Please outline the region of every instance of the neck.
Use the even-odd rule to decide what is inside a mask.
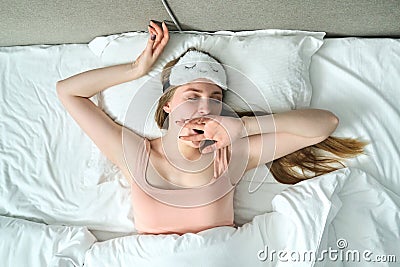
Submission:
[[[204,170],[210,166],[213,162],[214,158],[214,153],[205,154],[201,154],[198,148],[191,147],[178,138],[179,133],[180,129],[177,127],[171,126],[167,133],[162,137],[160,142],[161,144],[162,153],[169,162],[172,165],[179,170],[191,173],[196,173]]]
[[[168,132],[161,138],[161,142],[165,153],[169,153],[168,154],[171,158],[178,159],[182,157],[187,160],[192,161],[198,160],[202,155],[197,147],[195,148],[188,145],[183,141],[179,139],[179,128],[175,127],[169,127]]]

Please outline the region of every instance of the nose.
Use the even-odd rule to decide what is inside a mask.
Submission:
[[[199,114],[204,115],[206,115],[210,113],[210,106],[209,99],[207,98],[201,98],[200,102],[199,100],[198,110]]]

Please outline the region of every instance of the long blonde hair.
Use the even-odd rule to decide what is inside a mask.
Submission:
[[[337,170],[346,167],[343,160],[347,158],[352,158],[365,153],[364,148],[368,143],[357,139],[330,136],[322,142],[301,149],[278,159],[273,160],[270,170],[275,179],[279,182],[285,184],[292,184]],[[172,87],[160,97],[155,115],[156,122],[159,128],[165,128],[168,123],[168,115],[163,109],[164,105],[173,97],[177,87]],[[161,76],[161,81],[164,85],[169,79],[171,69],[186,52],[194,50],[200,51],[195,48],[190,48],[179,57],[167,63],[164,67]],[[239,117],[246,116],[255,115],[253,112],[238,112]],[[207,52],[201,51],[210,56]]]
[[[357,139],[329,136],[328,138],[321,142],[299,150],[273,161],[270,170],[276,180],[285,184],[294,184],[303,180],[328,173],[346,167],[343,161],[346,158],[352,158],[365,153],[364,148],[368,143]],[[323,155],[324,152],[329,152],[337,157]],[[297,172],[295,168],[300,168],[301,173]],[[307,172],[312,173],[311,175],[307,175]]]

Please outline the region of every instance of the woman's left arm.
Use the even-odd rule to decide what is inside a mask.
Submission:
[[[203,117],[192,119],[180,126],[203,131],[204,133],[185,136],[179,136],[183,140],[191,141],[214,140],[214,144],[204,149],[204,153],[208,153],[214,150],[228,145],[237,140],[248,138],[251,143],[259,143],[264,137],[270,143],[270,139],[275,137],[284,145],[277,148],[283,153],[290,151],[294,151],[321,141],[327,138],[336,128],[340,120],[330,111],[318,109],[300,109],[275,114],[252,117],[242,117],[241,119],[229,117],[213,116]],[[287,139],[294,145],[291,145],[285,141]],[[261,147],[262,143],[255,145]]]
[[[282,157],[301,149],[321,142],[330,136],[334,132],[340,120],[332,113],[326,110],[316,109],[301,109],[270,115],[251,118],[251,117],[242,118],[247,132],[247,137],[243,138],[238,141],[238,147],[244,150],[239,152],[243,154],[248,153],[249,157],[247,163],[246,171],[248,170]]]
[[[254,117],[242,117],[247,133],[246,135],[249,136],[260,134],[264,134],[276,132],[277,133],[287,133],[304,137],[321,137],[323,136],[328,137],[336,128],[340,120],[330,111],[321,109],[299,109],[280,113]]]

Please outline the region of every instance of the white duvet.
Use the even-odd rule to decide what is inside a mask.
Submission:
[[[396,256],[397,265],[400,259],[400,170],[397,164],[400,160],[400,148],[397,139],[400,135],[400,109],[397,104],[400,99],[400,67],[400,41],[391,39],[375,39],[346,38],[342,39],[328,39],[314,57],[311,66],[311,82],[313,86],[312,107],[331,110],[340,118],[340,124],[334,136],[359,137],[372,143],[365,148],[368,154],[349,161],[349,167],[291,187],[276,184],[270,176],[255,194],[247,195],[240,188],[247,188],[249,181],[241,180],[235,197],[235,220],[245,224],[237,230],[227,227],[211,229],[196,235],[136,236],[131,212],[129,187],[123,178],[110,180],[108,174],[94,182],[88,178],[103,172],[92,173],[93,155],[91,142],[64,110],[56,96],[54,85],[56,81],[80,72],[102,66],[99,59],[85,44],[50,46],[0,47],[0,180],[0,257],[7,266],[47,266],[125,266],[129,264],[139,266],[257,266],[396,266],[396,263],[373,262],[379,257],[388,261],[390,255]],[[360,261],[333,260],[325,256],[325,262],[316,260],[296,262],[268,258],[262,261],[266,246],[275,251],[337,250],[341,252],[356,250],[361,254]],[[116,171],[105,166],[104,171]],[[368,257],[361,257],[365,250]]]
[[[400,261],[400,166],[396,163],[400,162],[400,148],[398,140],[400,136],[400,128],[396,126],[400,123],[400,108],[398,104],[400,97],[400,69],[398,63],[400,59],[400,41],[392,39],[379,39],[345,38],[339,39],[326,40],[323,46],[313,58],[311,66],[311,80],[314,88],[311,106],[317,108],[325,108],[334,112],[340,119],[340,125],[334,133],[339,136],[358,137],[371,143],[366,149],[367,156],[361,156],[349,161],[352,173],[339,195],[342,202],[342,206],[332,223],[328,227],[327,232],[328,246],[337,249],[337,240],[345,239],[347,243],[345,251],[357,250],[361,253],[365,252],[369,256],[364,259],[360,255],[360,261],[328,261],[325,266],[398,266]],[[384,255],[396,255],[396,263],[393,258]]]

